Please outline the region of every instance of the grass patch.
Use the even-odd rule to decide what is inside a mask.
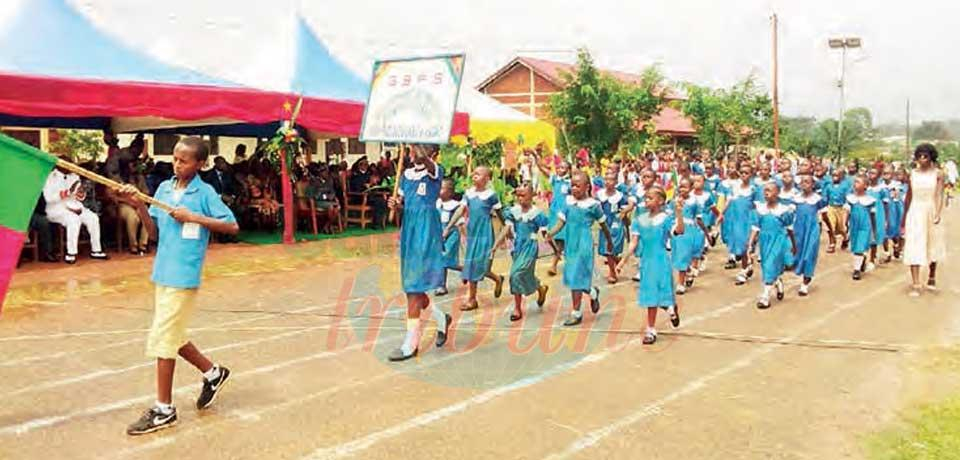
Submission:
[[[903,427],[886,431],[874,437],[869,444],[870,459],[876,460],[960,460],[960,395],[943,402],[922,406],[916,415],[908,417]]]
[[[373,235],[398,231],[397,227],[388,226],[386,229],[375,229],[371,228],[363,229],[352,227],[347,227],[343,233],[335,234],[326,234],[322,233],[315,235],[311,232],[295,232],[295,240],[298,242],[334,239]],[[258,245],[276,244],[280,244],[282,240],[282,230],[279,229],[275,231],[241,231],[237,237],[241,242]]]

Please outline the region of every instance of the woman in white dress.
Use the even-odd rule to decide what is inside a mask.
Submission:
[[[945,226],[941,223],[945,182],[943,173],[936,164],[938,152],[932,144],[921,144],[915,149],[914,157],[917,167],[911,172],[908,191],[905,200],[905,209],[902,227],[904,238],[903,260],[910,268],[913,284],[910,296],[919,296],[923,286],[920,281],[920,266],[929,266],[927,289],[936,290],[936,264],[946,258]]]

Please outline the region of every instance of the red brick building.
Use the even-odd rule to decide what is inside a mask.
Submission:
[[[576,71],[574,65],[552,61],[523,57],[517,57],[482,82],[477,88],[481,92],[515,109],[544,120],[549,118],[546,107],[546,102],[551,95],[561,90],[565,83],[563,75]],[[664,107],[662,111],[652,119],[659,134],[670,137],[675,141],[681,138],[692,138],[696,136],[696,131],[691,120],[674,108]],[[641,75],[600,69],[602,73],[628,83],[640,83]],[[679,98],[667,96],[668,101]]]

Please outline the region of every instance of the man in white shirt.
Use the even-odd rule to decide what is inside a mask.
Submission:
[[[95,213],[84,207],[82,203],[85,193],[79,177],[72,173],[66,174],[58,169],[54,169],[48,177],[43,189],[43,195],[46,202],[46,213],[48,221],[64,226],[66,230],[67,246],[64,261],[69,264],[76,263],[79,236],[81,225],[86,227],[90,237],[91,251],[91,258],[104,260],[108,258],[102,250],[100,236],[99,217]]]

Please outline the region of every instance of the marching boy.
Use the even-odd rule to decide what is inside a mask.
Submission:
[[[176,144],[173,157],[174,177],[163,182],[158,188],[154,198],[175,208],[168,213],[155,206],[148,208],[136,197],[136,188],[126,184],[119,192],[132,198],[137,204],[137,210],[153,239],[159,239],[151,280],[155,285],[155,314],[147,340],[146,355],[157,359],[157,401],[139,419],[127,428],[128,435],[140,435],[171,427],[177,423],[177,412],[172,400],[172,384],[177,355],[181,357],[198,369],[203,375],[202,389],[196,404],[198,411],[209,407],[230,376],[229,369],[213,363],[188,340],[186,331],[193,313],[210,232],[235,235],[240,231],[234,216],[211,186],[201,180],[198,173],[206,162],[209,152],[207,144],[198,137],[186,137]]]

